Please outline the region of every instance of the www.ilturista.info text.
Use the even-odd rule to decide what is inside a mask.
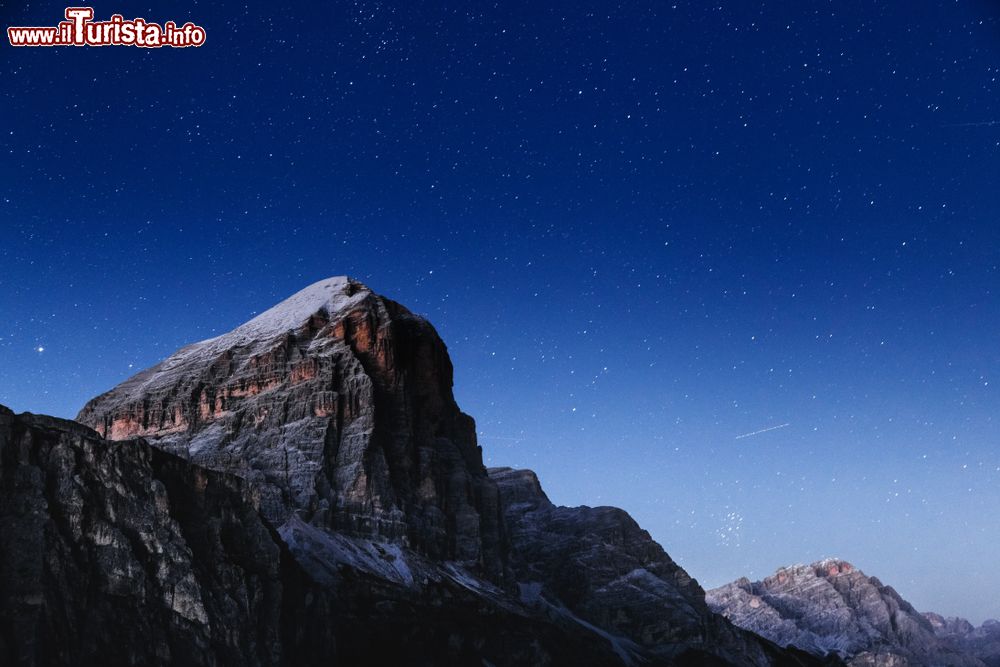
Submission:
[[[115,14],[107,21],[93,21],[94,12],[92,7],[72,7],[65,10],[65,20],[54,27],[9,27],[7,31],[10,44],[15,47],[34,46],[130,46],[149,48],[172,47],[178,48],[203,46],[207,37],[205,29],[190,22],[178,27],[174,21],[168,21],[162,25],[139,18],[125,20],[122,15]]]

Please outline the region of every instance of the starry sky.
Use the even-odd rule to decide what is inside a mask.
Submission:
[[[782,565],[839,555],[893,586],[920,609],[981,620],[1000,616],[1000,588],[1000,394],[1000,187],[1000,2],[871,3],[858,1],[385,3],[121,2],[94,6],[99,20],[113,13],[203,25],[208,39],[202,49],[0,48],[0,404],[72,418],[87,399],[190,342],[224,332],[315,280],[346,273],[432,319],[447,343],[456,367],[456,397],[476,419],[488,464],[535,468],[554,502],[625,507],[704,586],[766,575]],[[34,2],[0,4],[3,25],[56,25],[63,5]]]

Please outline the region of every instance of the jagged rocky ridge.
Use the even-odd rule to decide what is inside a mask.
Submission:
[[[709,606],[739,626],[769,639],[783,646],[794,646],[816,655],[836,654],[855,667],[982,667],[983,663],[954,643],[943,641],[931,620],[918,612],[891,587],[865,574],[846,561],[828,559],[816,563],[782,568],[762,581],[752,582],[745,578],[706,592]]]
[[[198,665],[423,664],[517,665],[688,664],[787,665],[818,664],[814,658],[744,632],[707,608],[702,590],[621,509],[554,507],[529,471],[484,470],[472,419],[460,412],[451,393],[452,371],[446,348],[428,322],[350,279],[335,278],[315,284],[228,334],[190,346],[88,403],[77,418],[97,433],[75,423],[6,413],[0,437],[0,520],[4,545],[27,544],[30,550],[4,546],[0,576],[0,651],[15,664],[185,664]]]
[[[985,621],[981,626],[977,627],[964,618],[946,618],[934,613],[925,613],[924,615],[930,623],[936,635],[947,645],[960,652],[980,659],[989,667],[1000,667],[1000,621],[992,619]]]
[[[739,665],[793,664],[807,657],[794,652],[784,655],[773,645],[739,629],[708,609],[703,589],[623,510],[612,507],[561,507],[550,503],[533,471],[494,467],[489,474],[499,485],[511,540],[510,565],[521,599],[550,614],[567,615],[605,633],[627,661],[629,651],[648,660],[686,660],[694,664],[712,664],[712,658]]]
[[[27,414],[17,416],[0,406],[0,665],[141,665],[421,665],[622,664],[604,637],[576,624],[550,622],[457,567],[432,563],[412,554],[404,555],[393,545],[303,530],[297,523],[286,527],[292,542],[286,542],[260,513],[258,489],[239,477],[203,468],[137,440],[109,442],[78,423]],[[333,560],[310,561],[293,553],[304,539],[334,540],[337,548],[353,555],[355,567]],[[321,559],[324,550],[303,551]],[[405,581],[386,572],[406,573]]]

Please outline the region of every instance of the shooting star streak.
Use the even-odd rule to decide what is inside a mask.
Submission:
[[[756,431],[737,436],[734,440],[737,440],[753,436],[767,432],[784,428],[790,426],[790,423],[783,424],[766,428]]]
[[[996,120],[991,121],[971,122],[947,124],[943,125],[943,127],[989,127],[993,126],[1000,125],[1000,121]]]

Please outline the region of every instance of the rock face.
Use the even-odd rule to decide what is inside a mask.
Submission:
[[[510,562],[522,601],[553,615],[566,617],[601,628],[619,639],[614,642],[618,651],[653,655],[661,659],[684,659],[696,664],[718,661],[741,665],[798,664],[801,657],[775,650],[774,646],[736,628],[709,610],[702,589],[626,512],[614,507],[560,507],[550,503],[533,471],[494,467],[488,471],[499,486],[511,540]]]
[[[814,665],[821,661],[736,628],[707,607],[702,590],[625,512],[612,508],[562,508],[549,502],[531,471],[484,470],[472,420],[459,410],[452,396],[452,367],[444,345],[428,322],[352,280],[336,277],[311,286],[228,334],[187,347],[87,404],[77,423],[0,411],[0,665],[387,665]]]
[[[937,636],[947,645],[958,651],[975,657],[981,660],[990,667],[1000,667],[1000,621],[994,620],[988,620],[978,627],[973,626],[968,620],[961,618],[946,618],[934,613],[923,614],[931,624]]]
[[[704,621],[710,615],[701,588],[622,510],[610,507],[557,507],[550,502],[532,470],[490,469],[490,475],[499,485],[512,541],[511,566],[525,596],[549,596],[582,618],[647,645],[666,644],[679,638],[702,635]]]
[[[900,597],[896,591],[844,561],[830,559],[811,564],[783,568],[762,581],[751,582],[745,578],[707,592],[708,606],[741,627],[761,635],[783,646],[792,645],[816,655],[835,654],[847,660],[849,665],[866,667],[925,666],[981,667],[982,663],[973,657],[961,653],[939,639],[931,622]]]
[[[229,333],[186,347],[88,403],[76,419],[111,440],[140,436],[155,446],[209,468],[231,472],[256,483],[266,517],[278,526],[297,513],[312,523],[348,534],[403,543],[427,556],[464,561],[495,577],[500,576],[503,540],[496,489],[485,473],[472,419],[460,411],[452,396],[452,366],[445,346],[429,323],[351,279],[340,277],[317,282]]]
[[[584,627],[550,622],[506,597],[499,590],[453,566],[447,568],[387,544],[340,536],[333,546],[355,558],[348,566],[342,553],[318,563],[298,559],[294,552],[315,556],[323,550],[302,550],[305,539],[331,540],[331,535],[296,519],[288,524],[287,544],[259,512],[259,498],[253,486],[235,476],[208,470],[136,440],[109,442],[78,423],[26,414],[18,416],[0,407],[0,665],[134,665],[425,665],[622,664],[604,637]]]
[[[254,508],[253,493],[242,480],[186,465],[182,460],[136,442],[108,443],[80,424],[29,415],[16,416],[0,406],[0,663],[10,665],[90,665],[97,655],[108,664],[273,664],[280,658],[280,548]]]

